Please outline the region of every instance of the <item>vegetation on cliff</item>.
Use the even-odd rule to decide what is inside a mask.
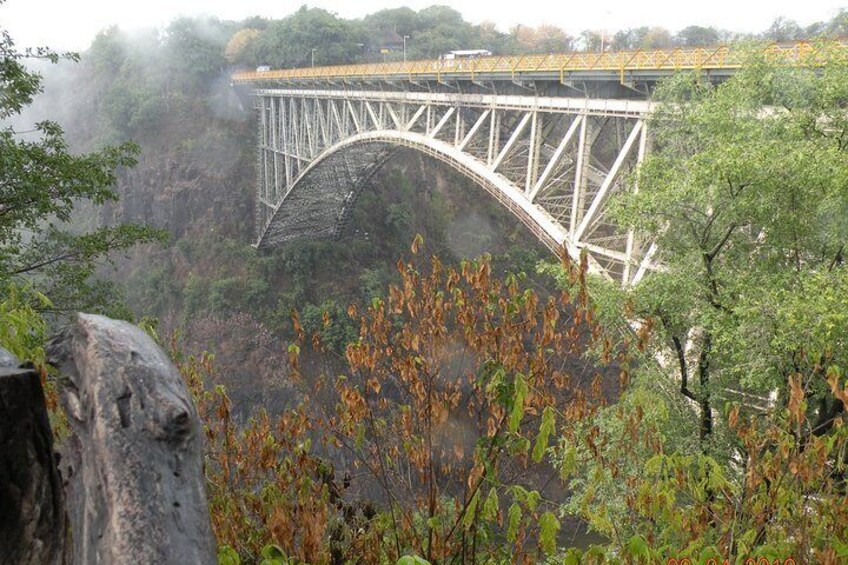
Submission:
[[[47,49],[19,52],[6,32],[0,32],[0,118],[6,122],[0,132],[0,153],[3,157],[0,171],[0,294],[2,301],[32,298],[30,305],[41,311],[104,310],[114,303],[114,286],[92,277],[98,267],[107,260],[110,252],[125,249],[135,244],[161,239],[160,233],[146,226],[122,224],[83,231],[70,225],[74,210],[82,200],[97,205],[118,199],[114,186],[118,168],[134,165],[138,148],[131,144],[107,147],[87,154],[74,154],[69,150],[62,128],[55,122],[45,120],[26,125],[11,122],[29,105],[42,88],[40,76],[27,70],[22,61],[31,57],[57,62],[61,56]]]
[[[595,455],[570,483],[575,493],[568,507],[587,516],[596,528],[618,541],[639,534],[663,555],[740,557],[750,555],[834,564],[846,559],[845,492],[848,467],[845,374],[848,328],[844,250],[848,217],[845,101],[848,97],[848,62],[844,50],[822,45],[817,58],[800,67],[773,66],[765,55],[755,52],[739,72],[717,87],[683,73],[666,82],[655,94],[661,109],[649,120],[655,146],[638,171],[638,191],[619,195],[610,211],[622,224],[634,227],[642,241],[657,242],[660,269],[634,288],[622,289],[595,280],[590,291],[606,324],[650,328],[645,358],[634,373],[636,386],[604,417],[583,423],[582,430],[599,430],[591,444],[577,438],[578,453]],[[634,413],[644,420],[641,433],[623,442],[617,435]]]
[[[131,39],[115,28],[102,33],[71,76],[85,86],[75,112],[86,117],[67,137],[54,122],[42,122],[28,139],[10,127],[1,133],[4,191],[0,200],[0,282],[13,283],[2,297],[0,340],[36,357],[47,328],[38,311],[84,307],[105,310],[115,304],[108,284],[91,279],[106,253],[158,235],[122,222],[148,221],[172,233],[170,247],[146,246],[120,264],[129,281],[128,300],[137,315],[157,316],[161,336],[182,330],[187,352],[174,351],[205,415],[211,512],[223,562],[386,563],[412,553],[436,562],[661,562],[669,557],[738,562],[750,557],[834,564],[848,557],[846,485],[845,293],[846,61],[837,53],[822,70],[779,69],[759,59],[718,88],[685,76],[674,78],[657,94],[665,104],[652,124],[657,148],[639,173],[639,193],[623,197],[612,211],[661,248],[662,269],[633,290],[611,289],[568,260],[534,271],[540,255],[517,223],[439,167],[408,153],[382,174],[358,204],[348,241],[298,243],[265,255],[249,247],[253,141],[249,113],[229,89],[223,71],[228,64],[306,65],[315,42],[317,63],[368,60],[376,44],[411,34],[410,56],[429,56],[476,41],[504,52],[562,48],[573,40],[548,27],[504,33],[463,22],[452,9],[436,7],[420,11],[388,10],[351,23],[321,10],[303,9],[279,22],[176,21],[163,33]],[[40,86],[7,36],[3,38],[4,118],[20,113]],[[719,31],[688,28],[674,37],[651,29],[622,31],[619,47],[711,42]],[[602,543],[575,548],[562,530],[576,516],[605,536]],[[766,33],[777,40],[842,30],[844,17],[805,31],[781,21]],[[394,265],[415,233],[425,233],[426,249],[416,237],[413,260]],[[105,226],[82,232],[61,228],[72,217],[81,225]],[[591,50],[595,39],[587,33],[580,45]],[[469,259],[488,248],[496,258]],[[190,356],[209,347],[217,356]]]

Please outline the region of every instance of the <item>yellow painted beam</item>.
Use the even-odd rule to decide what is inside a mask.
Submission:
[[[444,80],[453,75],[467,75],[478,76],[485,73],[503,73],[506,78],[529,72],[547,72],[562,77],[564,73],[597,70],[618,72],[621,76],[627,71],[672,71],[689,69],[706,70],[736,69],[740,66],[743,50],[726,46],[594,53],[581,52],[541,55],[495,56],[472,59],[434,60],[301,68],[254,72],[242,72],[231,75],[235,83],[245,83],[274,80],[311,79],[380,78],[411,79],[424,75],[435,75]],[[777,61],[789,64],[803,64],[817,53],[816,45],[808,42],[793,42],[770,45],[763,50]],[[836,44],[843,48],[848,48],[848,43],[840,41]]]

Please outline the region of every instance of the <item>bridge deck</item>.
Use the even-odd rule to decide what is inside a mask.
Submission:
[[[654,78],[679,70],[698,70],[728,73],[739,67],[746,51],[742,48],[723,45],[703,48],[684,48],[594,53],[582,52],[511,56],[492,56],[473,59],[436,60],[315,67],[236,73],[231,77],[234,83],[245,83],[329,80],[445,80],[449,79],[498,80],[522,78],[541,78],[565,80],[573,77],[606,79],[617,76],[620,80],[634,76]],[[817,46],[806,41],[768,45],[763,51],[784,64],[808,64],[815,61]],[[844,41],[838,45],[848,47]]]

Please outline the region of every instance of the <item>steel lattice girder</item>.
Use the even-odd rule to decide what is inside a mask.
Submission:
[[[633,233],[625,233],[605,218],[606,201],[616,190],[637,190],[636,186],[624,186],[649,149],[645,118],[654,109],[651,102],[635,100],[608,100],[498,95],[324,90],[257,90],[256,94],[259,130],[257,201],[258,247],[265,248],[298,238],[339,237],[357,196],[373,174],[399,146],[415,149],[446,163],[471,178],[507,208],[552,250],[564,246],[573,256],[585,249],[591,270],[625,285],[636,284],[652,266],[653,246],[643,245]]]

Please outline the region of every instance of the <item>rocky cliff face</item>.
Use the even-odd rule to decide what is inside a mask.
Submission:
[[[74,563],[214,563],[215,545],[208,509],[203,464],[203,429],[185,382],[163,350],[138,326],[100,316],[78,314],[72,324],[55,337],[47,348],[50,363],[58,369],[60,395],[70,431],[55,453],[40,372],[20,362],[0,347],[0,501],[0,564],[23,565]]]
[[[54,461],[53,441],[39,372],[28,366],[23,366],[13,355],[0,347],[0,502],[0,565],[57,565],[63,562],[66,522],[60,477]]]
[[[120,203],[110,203],[101,210],[101,221],[105,223],[148,223],[167,230],[177,240],[192,233],[215,232],[240,239],[249,238],[253,231],[252,187],[253,170],[238,148],[234,148],[238,159],[229,167],[203,168],[189,159],[144,160],[138,167],[123,172],[118,185],[121,198]]]
[[[192,115],[182,115],[187,109],[174,109],[174,115],[165,115],[157,128],[138,139],[141,150],[138,166],[122,172],[117,185],[121,200],[103,208],[101,222],[146,222],[169,231],[177,241],[188,234],[208,233],[248,240],[253,234],[253,197],[255,182],[254,127],[250,113],[242,109],[237,98],[230,101],[234,106],[229,117],[219,117],[201,100],[189,108]]]

